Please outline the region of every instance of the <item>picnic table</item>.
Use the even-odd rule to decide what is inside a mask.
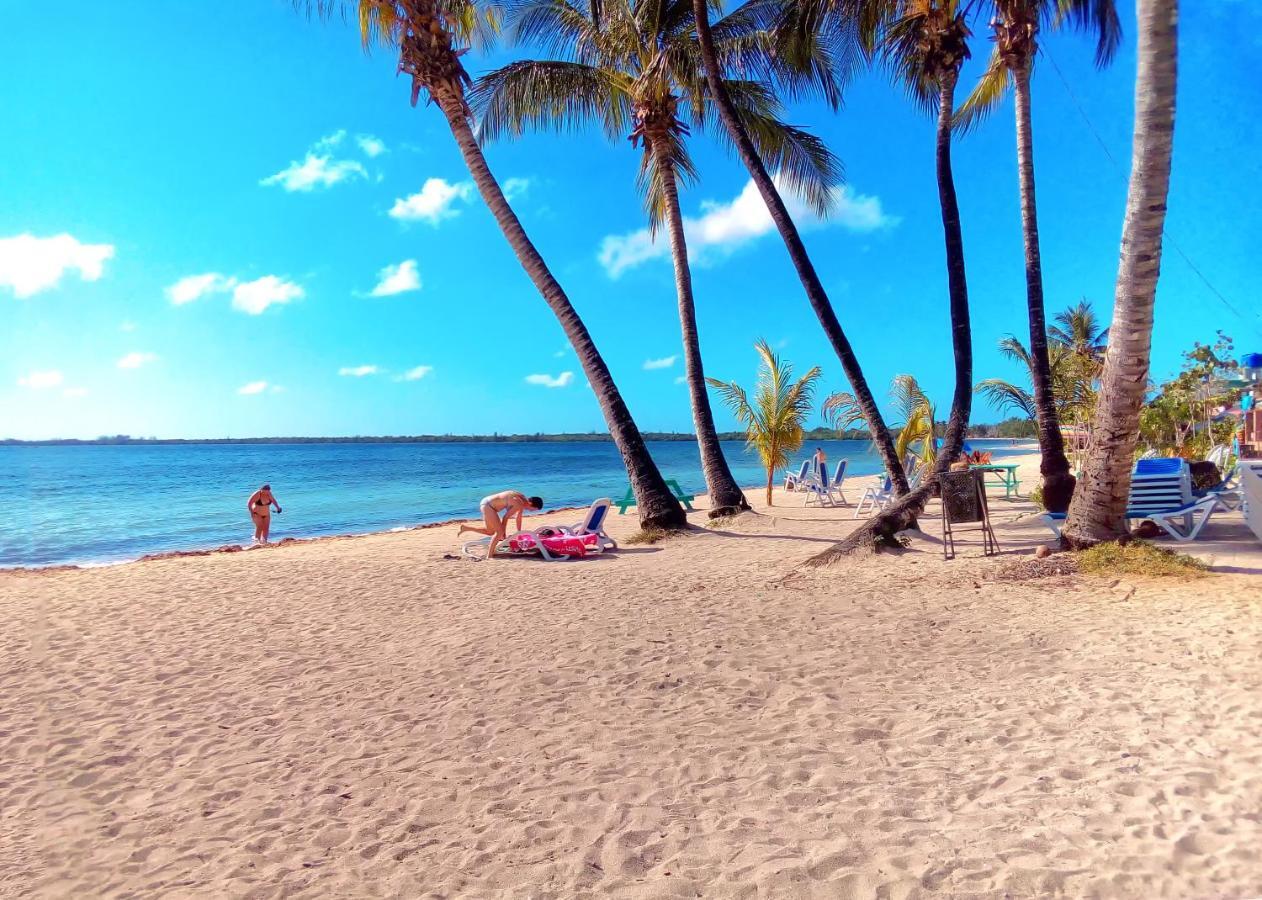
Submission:
[[[676,480],[666,478],[665,483],[677,500],[681,502],[687,511],[694,511],[691,502],[695,495],[685,493]],[[625,514],[627,508],[636,504],[632,486],[628,484],[625,496],[614,504],[619,508],[619,515]]]
[[[981,464],[970,466],[971,470],[982,472],[983,485],[1001,487],[1005,490],[1005,499],[1019,497],[1019,490],[1020,482],[1017,476],[1018,464]],[[995,478],[990,480],[988,476],[993,474]]]

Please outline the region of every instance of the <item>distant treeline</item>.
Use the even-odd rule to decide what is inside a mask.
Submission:
[[[281,444],[476,443],[610,442],[610,434],[601,432],[536,434],[355,436],[347,437],[280,437],[191,439],[144,437],[125,435],[102,436],[92,440],[62,439],[31,441],[0,439],[0,445],[24,445],[43,446],[86,445]],[[1027,420],[1010,419],[995,425],[977,425],[970,427],[969,437],[1023,438],[1035,436],[1034,423]],[[828,440],[868,440],[870,436],[866,430],[850,429],[840,432],[826,428],[815,428],[805,433],[806,442]],[[647,441],[695,441],[695,435],[683,432],[642,432]],[[744,432],[720,432],[719,439],[727,441],[744,441]]]

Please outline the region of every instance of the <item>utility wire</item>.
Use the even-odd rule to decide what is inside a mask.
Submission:
[[[1114,157],[1105,141],[1088,116],[1084,108],[1077,98],[1060,68],[1045,46],[1040,46],[1040,51],[1051,64],[1067,94],[1086,126],[1117,173],[1128,183],[1130,177]],[[1206,287],[1225,307],[1262,337],[1262,329],[1255,325],[1221,293],[1181,247],[1167,226],[1164,230],[1164,237],[1179,256]]]

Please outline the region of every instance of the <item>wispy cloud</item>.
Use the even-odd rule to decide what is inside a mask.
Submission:
[[[130,333],[135,331],[137,326],[134,322],[128,321],[124,321],[119,325],[119,330],[126,333]]]
[[[414,381],[420,380],[433,372],[433,366],[427,365],[419,365],[395,377],[393,380],[397,382]]]
[[[461,211],[454,205],[459,201],[468,203],[473,193],[473,186],[470,182],[450,183],[440,178],[429,178],[424,183],[420,191],[407,197],[397,199],[389,212],[389,216],[401,221],[425,221],[434,226],[440,222],[458,215]]]
[[[379,367],[375,365],[362,365],[351,367],[343,367],[338,370],[339,376],[354,377],[358,378],[377,374],[380,372]]]
[[[774,229],[774,224],[760,194],[751,179],[733,201],[723,203],[712,201],[701,203],[701,216],[685,218],[684,223],[691,261],[703,264],[725,256]],[[837,225],[855,232],[869,232],[894,227],[900,220],[884,212],[879,196],[858,194],[846,185],[834,190],[832,207],[826,219],[819,217],[791,192],[785,191],[785,201],[796,223],[804,229]],[[645,227],[626,234],[605,236],[599,248],[598,259],[610,277],[616,278],[626,271],[650,260],[669,258],[669,243],[664,237],[656,241]]]
[[[260,181],[260,185],[267,186],[277,185],[289,192],[309,192],[317,188],[327,188],[349,179],[367,177],[367,171],[360,162],[350,159],[335,159],[334,153],[346,136],[345,130],[340,130],[317,141],[306,153],[303,159],[292,161],[289,166],[279,172]]]
[[[656,370],[672,368],[678,359],[677,354],[665,357],[645,360],[643,364],[643,369],[648,370]]]
[[[13,237],[0,239],[0,287],[8,287],[16,298],[23,299],[57,286],[67,270],[76,270],[82,281],[96,281],[102,276],[105,262],[114,256],[115,248],[109,244],[86,244],[66,233],[42,239],[27,232]]]
[[[575,375],[570,371],[565,371],[555,376],[547,374],[530,374],[525,377],[525,383],[533,385],[542,386],[548,388],[562,388],[571,384]]]
[[[228,292],[238,283],[236,279],[217,273],[204,273],[184,277],[166,288],[167,297],[173,305],[184,305],[195,301],[208,294]]]
[[[256,395],[264,392],[269,388],[269,383],[263,379],[245,384],[236,391],[240,395]]]
[[[355,140],[361,151],[370,158],[374,158],[388,151],[384,141],[374,136],[365,134],[360,134],[356,136]]]
[[[121,369],[138,369],[147,364],[157,360],[158,356],[151,352],[132,352],[126,354],[117,361],[117,367]]]
[[[685,375],[678,375],[674,380],[675,385],[681,385],[686,383],[687,379]]]
[[[73,399],[87,396],[89,392],[86,388],[80,387],[67,387],[62,392],[62,397]]]
[[[412,291],[417,291],[423,288],[417,265],[417,260],[413,259],[408,259],[396,265],[388,265],[379,271],[377,284],[369,294],[374,297],[390,296]]]
[[[299,285],[273,275],[268,275],[252,281],[236,284],[233,289],[232,308],[253,315],[259,315],[272,305],[282,305],[305,296],[305,292]]]
[[[23,387],[39,390],[55,388],[61,385],[64,380],[62,373],[57,370],[45,370],[41,371],[33,371],[24,376],[19,377],[17,384]]]
[[[533,179],[526,177],[509,177],[502,183],[502,189],[506,197],[510,202],[517,199],[525,196],[529,191],[533,183]]]

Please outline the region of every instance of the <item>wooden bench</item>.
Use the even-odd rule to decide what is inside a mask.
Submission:
[[[676,480],[667,478],[665,482],[675,498],[681,502],[687,511],[694,511],[691,502],[695,495],[685,493]],[[625,495],[625,496],[614,504],[619,508],[619,515],[624,515],[628,507],[636,505],[633,489],[629,483]]]

